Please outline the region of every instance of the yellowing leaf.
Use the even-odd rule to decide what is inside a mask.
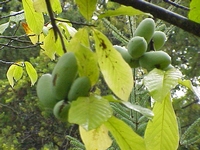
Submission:
[[[96,83],[99,77],[99,70],[98,65],[97,58],[95,54],[89,47],[89,38],[88,33],[85,27],[84,29],[80,29],[75,35],[70,42],[68,47],[68,51],[71,51],[75,53],[78,64],[78,68],[79,76],[88,76],[93,86]]]
[[[178,126],[175,113],[173,109],[170,97],[170,94],[168,94],[162,102],[156,102],[153,109],[154,115],[155,115],[153,119],[149,121],[145,132],[145,141],[147,149],[148,150],[177,150],[179,143],[179,139]]]
[[[112,142],[112,141],[109,136],[108,133],[108,129],[103,125],[102,124],[99,128],[88,131],[87,131],[83,128],[80,126],[79,125],[79,129],[81,137],[81,138],[87,150],[105,150],[111,146]]]
[[[111,133],[112,135],[115,139],[121,150],[146,150],[145,145],[144,139],[138,135],[133,131],[131,127],[126,124],[121,120],[113,116],[106,122],[104,124]]]
[[[42,42],[44,39],[44,34],[42,33],[39,35],[35,35],[35,34],[28,26],[28,24],[24,23],[22,23],[22,26],[26,33],[29,37],[29,38],[33,44],[35,44],[39,42]]]
[[[182,77],[182,75],[180,71],[175,69],[171,69],[167,71],[163,71],[158,69],[155,69],[150,72],[149,73],[148,75],[144,77],[144,83],[150,93],[150,94],[155,101],[157,101],[161,102],[165,97],[165,96],[169,94],[172,88],[173,88],[178,84],[178,80]]]
[[[100,18],[111,16],[127,15],[129,16],[138,15],[144,15],[146,14],[147,16],[147,13],[145,13],[141,11],[130,6],[126,6],[122,5],[120,7],[115,10],[109,10],[106,12],[98,16]],[[150,17],[150,14],[148,14],[149,15]]]
[[[35,10],[33,6],[33,1],[31,0],[22,0],[22,2],[24,10],[26,20],[29,27],[35,34],[39,35],[42,31],[42,29],[44,25],[44,21],[43,14],[35,11]]]
[[[129,66],[123,59],[119,53],[113,48],[113,46],[107,38],[107,37],[100,32],[96,30],[94,30],[94,34],[93,32],[95,43],[95,47],[98,58],[98,61],[100,68],[101,71],[107,84],[112,91],[121,99],[125,101],[128,101],[128,99],[132,90],[133,86],[133,79],[132,70]]]
[[[75,123],[82,126],[87,131],[98,128],[100,126],[112,116],[112,109],[108,101],[99,96],[95,95],[91,95],[90,97],[80,97],[75,101],[72,102],[70,107],[68,121],[71,123]]]
[[[31,81],[31,85],[34,85],[37,80],[38,76],[36,71],[34,67],[33,68],[32,64],[26,61],[25,62],[25,67],[28,75]]]
[[[12,64],[9,68],[6,75],[7,75],[8,80],[11,86],[13,87],[14,85],[14,78],[16,81],[19,80],[21,78],[23,73],[22,62],[17,62],[19,63]]]
[[[93,13],[96,9],[97,0],[77,0],[75,1],[79,8],[80,13],[88,20],[90,20],[92,17]]]

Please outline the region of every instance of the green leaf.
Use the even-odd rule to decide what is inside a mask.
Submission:
[[[5,23],[0,25],[0,34],[2,34],[9,26],[9,22]]]
[[[108,129],[111,133],[115,139],[121,150],[146,150],[145,145],[144,139],[135,133],[131,128],[131,127],[126,124],[121,120],[113,116],[106,122],[104,124]]]
[[[68,47],[68,51],[71,51],[75,53],[78,64],[78,68],[79,76],[85,76],[89,77],[90,80],[92,85],[94,85],[97,81],[99,77],[99,71],[97,59],[96,55],[92,51],[89,47],[88,33],[86,29],[80,29],[75,35],[70,42]]]
[[[123,59],[119,53],[113,48],[113,46],[106,36],[101,33],[100,31],[94,30],[94,34],[93,32],[95,43],[95,47],[98,58],[98,61],[100,68],[101,71],[107,84],[112,91],[121,99],[125,101],[128,101],[128,99],[132,90],[133,86],[133,79],[132,70],[129,66]]]
[[[12,11],[10,12],[11,18],[10,16],[10,21],[12,21],[18,23],[20,21],[25,19],[24,14],[23,12],[22,14],[23,10],[16,12]]]
[[[70,123],[74,123],[80,125],[86,130],[90,130],[95,129],[102,125],[105,122],[112,116],[112,109],[108,101],[99,96],[93,95],[89,96],[91,97],[80,97],[75,101],[72,102],[70,107],[68,120]]]
[[[190,3],[190,8],[189,6],[190,10],[188,14],[188,17],[189,19],[194,21],[200,23],[200,1],[198,0],[192,0]]]
[[[44,21],[43,14],[35,11],[35,10],[33,6],[33,1],[31,0],[22,0],[22,2],[24,10],[26,20],[29,27],[35,34],[39,35],[42,31],[42,29],[44,25]]]
[[[148,75],[144,77],[144,83],[150,93],[150,94],[155,101],[163,102],[161,101],[170,93],[171,89],[175,87],[178,83],[178,78],[179,80],[182,76],[181,72],[180,71],[175,69],[171,69],[167,71],[163,71],[158,69],[155,69],[150,72],[149,73]]]
[[[155,115],[153,119],[148,122],[147,127],[145,133],[145,141],[147,149],[148,150],[176,150],[178,147],[179,143],[179,139],[178,126],[175,113],[173,109],[172,103],[170,98],[170,94],[168,94],[162,102],[163,103],[157,102],[156,102],[153,109],[154,115]]]
[[[32,64],[26,61],[25,62],[25,67],[28,75],[31,80],[31,85],[34,85],[37,80],[38,76],[36,71],[34,67],[33,68]]]
[[[198,98],[200,101],[200,92],[197,87],[193,86],[190,80],[183,80],[179,79],[178,82],[180,84],[190,89]]]
[[[122,5],[120,7],[115,10],[108,10],[108,11],[104,13],[99,15],[98,18],[102,18],[110,16],[115,16],[126,15],[130,16],[137,15],[149,15],[150,17],[150,14],[145,13],[141,11],[130,6],[126,6]]]
[[[85,18],[85,19],[89,21],[92,17],[93,13],[96,9],[97,0],[75,0],[76,3],[78,7],[80,12]]]
[[[81,138],[87,150],[105,150],[111,146],[112,142],[112,141],[108,134],[108,129],[103,125],[102,124],[99,128],[88,131],[87,131],[83,128],[80,126],[79,125],[79,129],[81,137]]]
[[[142,114],[147,117],[147,118],[152,119],[152,118],[154,115],[154,113],[149,109],[143,107],[139,105],[132,104],[129,102],[122,102],[122,104],[123,104],[128,108],[138,112]]]

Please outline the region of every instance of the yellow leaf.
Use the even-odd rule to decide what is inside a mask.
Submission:
[[[28,75],[31,80],[31,85],[34,85],[37,80],[38,76],[36,71],[34,67],[33,68],[32,64],[26,61],[25,62],[25,67]]]
[[[102,124],[99,128],[88,131],[87,131],[83,128],[80,126],[79,125],[79,129],[81,137],[81,138],[83,142],[84,143],[87,150],[105,150],[111,146],[112,142],[112,141],[109,136],[108,133],[108,129],[103,125]]]

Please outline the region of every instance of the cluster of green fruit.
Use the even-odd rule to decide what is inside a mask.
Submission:
[[[61,56],[58,61],[53,70],[52,74],[45,74],[40,77],[38,81],[36,91],[41,104],[46,108],[54,109],[53,110],[53,114],[54,112],[55,117],[63,121],[67,121],[69,108],[70,108],[70,102],[74,101],[75,100],[79,97],[89,96],[89,90],[90,92],[91,84],[89,79],[87,76],[81,77],[78,76],[78,67],[76,59],[74,53],[70,52],[68,52]]]
[[[173,67],[171,64],[171,58],[168,54],[163,51],[159,50],[162,48],[166,41],[166,36],[164,32],[160,31],[155,31],[155,24],[154,20],[150,18],[147,18],[140,22],[140,23],[136,29],[133,37],[128,43],[127,48],[115,45],[114,47],[122,56],[125,61],[129,64],[131,68],[136,68],[140,66],[150,71],[155,68],[163,70],[167,70]]]

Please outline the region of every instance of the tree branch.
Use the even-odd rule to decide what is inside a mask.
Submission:
[[[178,27],[182,29],[199,37],[200,37],[200,24],[190,20],[187,18],[175,13],[161,7],[150,3],[142,0],[112,0],[110,1],[116,2],[123,5],[130,6],[131,6],[144,12],[152,14],[153,16],[169,23]]]

